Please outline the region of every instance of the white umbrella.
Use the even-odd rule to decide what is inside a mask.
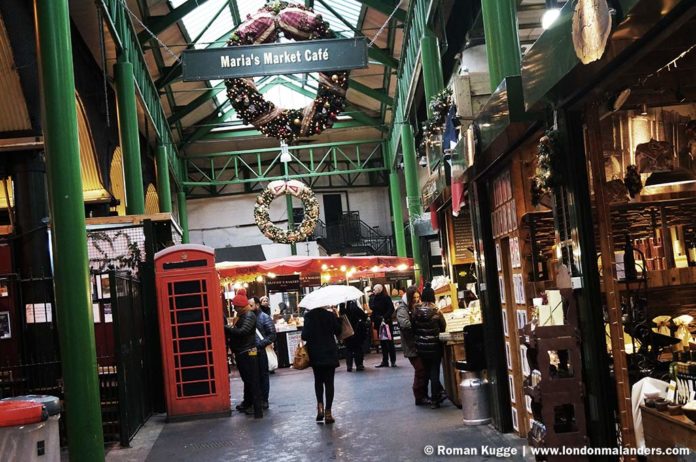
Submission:
[[[350,300],[355,300],[363,296],[363,292],[353,286],[345,285],[329,285],[314,291],[302,299],[298,306],[309,310],[320,307],[335,306]]]

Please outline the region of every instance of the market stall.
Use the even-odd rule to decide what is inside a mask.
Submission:
[[[244,287],[250,296],[269,295],[271,302],[271,307],[277,333],[275,346],[280,368],[289,367],[296,347],[300,340],[304,311],[299,305],[300,300],[314,289],[327,284],[343,284],[354,285],[361,290],[376,283],[383,283],[388,289],[399,285],[404,288],[413,280],[413,259],[390,256],[328,257],[306,257],[294,256],[258,262],[223,262],[216,265],[227,298],[232,298],[237,289]],[[367,306],[367,297],[359,302],[362,306]]]

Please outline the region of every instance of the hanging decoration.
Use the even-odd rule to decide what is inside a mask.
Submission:
[[[300,181],[294,180],[285,181],[279,180],[271,182],[268,186],[257,198],[254,213],[255,222],[263,234],[273,242],[285,244],[292,244],[307,239],[315,229],[319,215],[319,204],[312,189]],[[298,228],[284,230],[274,225],[270,220],[269,211],[271,202],[278,197],[288,194],[300,198],[304,207],[304,218]]]
[[[543,136],[539,140],[537,156],[537,164],[534,176],[531,179],[531,200],[533,205],[536,206],[540,204],[543,197],[550,193],[553,189],[561,184],[562,161],[559,151],[558,134],[558,130],[547,130]]]
[[[290,143],[298,137],[317,135],[327,129],[332,127],[339,114],[346,106],[346,93],[348,86],[348,71],[334,71],[329,73],[318,73],[318,90],[314,101],[303,109],[284,109],[265,99],[251,78],[229,79],[225,81],[228,96],[234,109],[245,124],[251,124],[263,134]],[[300,4],[290,4],[284,1],[272,1],[252,15],[248,15],[246,21],[239,26],[228,42],[228,46],[250,45],[276,42],[282,34],[286,38],[298,41],[330,39],[337,37],[320,14],[316,14],[312,9]]]
[[[612,20],[608,5],[606,0],[579,0],[575,6],[572,21],[572,39],[576,55],[583,64],[587,64],[599,60],[604,53],[611,32]]]
[[[448,113],[453,104],[452,91],[450,88],[446,88],[432,98],[429,105],[432,116],[422,124],[422,140],[419,147],[424,153],[426,149],[437,143],[437,138],[443,133]]]
[[[643,188],[642,180],[636,165],[629,165],[626,169],[626,173],[624,179],[624,183],[627,190],[631,198],[635,198],[635,196],[639,194]]]

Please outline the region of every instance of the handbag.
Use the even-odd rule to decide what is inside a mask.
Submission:
[[[304,342],[301,342],[296,348],[294,356],[292,365],[294,369],[301,370],[305,369],[310,366],[310,361],[306,346]]]
[[[268,359],[268,368],[269,372],[275,371],[278,367],[278,358],[276,353],[272,344],[270,344],[265,347],[265,351]],[[257,328],[256,333],[259,339],[263,340],[265,338]]]
[[[342,341],[354,335],[355,333],[349,320],[346,315],[343,315],[339,318],[341,319],[342,329],[338,339]]]
[[[392,340],[391,332],[386,323],[382,322],[380,325],[379,330],[379,340],[381,341],[388,340]]]

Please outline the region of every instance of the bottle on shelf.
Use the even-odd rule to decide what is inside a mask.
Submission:
[[[625,238],[626,242],[624,248],[624,263],[625,279],[629,281],[637,279],[637,273],[635,263],[634,248],[633,243],[627,232]]]

